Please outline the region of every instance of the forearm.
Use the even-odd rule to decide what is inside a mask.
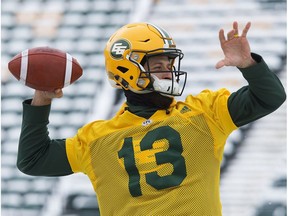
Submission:
[[[56,176],[67,175],[72,173],[66,154],[65,144],[65,140],[57,139],[59,140],[52,140],[49,138],[47,126],[48,124],[48,118],[50,110],[50,106],[48,105],[39,107],[29,105],[30,101],[23,102],[23,117],[22,128],[19,143],[18,155],[17,162],[17,167],[23,172],[30,175],[52,176]]]
[[[284,89],[279,79],[274,73],[270,71],[268,67],[264,61],[260,56],[253,54],[253,58],[259,63],[248,68],[240,69],[244,77],[248,82],[250,86],[246,86],[231,94],[228,101],[228,108],[231,116],[235,124],[239,127],[258,119],[274,111],[284,102],[286,98],[286,94]]]

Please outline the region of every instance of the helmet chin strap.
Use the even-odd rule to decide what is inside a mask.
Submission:
[[[153,74],[150,75],[154,78],[153,85],[153,86],[156,91],[160,93],[164,93],[164,97],[165,96],[173,97],[173,95],[177,95],[179,94],[180,90],[179,84],[176,82],[172,80],[163,79],[159,79],[158,77]],[[170,95],[171,93],[172,95]]]

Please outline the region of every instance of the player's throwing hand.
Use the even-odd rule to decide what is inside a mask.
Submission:
[[[62,89],[57,89],[54,91],[43,91],[35,90],[35,93],[32,101],[32,105],[36,106],[40,106],[47,105],[51,104],[52,99],[55,98],[61,98],[63,96],[63,92]]]

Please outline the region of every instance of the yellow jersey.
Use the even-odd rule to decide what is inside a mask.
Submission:
[[[153,215],[158,216],[180,215],[199,216],[222,216],[219,187],[220,181],[220,167],[225,143],[228,135],[238,127],[233,123],[228,110],[227,103],[230,92],[224,88],[217,91],[204,90],[196,96],[188,95],[184,101],[173,101],[168,112],[164,110],[158,110],[148,119],[137,116],[127,110],[125,103],[113,118],[109,120],[94,121],[82,127],[74,137],[66,139],[66,150],[69,162],[73,172],[83,172],[89,177],[96,193],[100,211],[102,216],[114,215],[121,216]]]

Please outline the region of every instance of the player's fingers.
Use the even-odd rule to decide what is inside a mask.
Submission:
[[[232,30],[228,32],[227,37],[228,41],[229,40],[233,39],[235,34],[235,30],[233,28]]]
[[[246,37],[247,34],[251,26],[251,22],[248,22],[244,28],[242,32],[242,36],[241,34],[242,37]]]
[[[225,66],[224,60],[220,60],[219,63],[218,61],[215,67],[216,69],[223,68],[221,67]]]
[[[234,21],[233,23],[234,35],[234,36],[237,35],[237,37],[239,33],[238,30],[238,22]]]
[[[62,89],[56,89],[54,92],[56,98],[61,98],[63,96],[63,92]]]
[[[53,91],[40,91],[36,90],[38,93],[39,96],[40,94],[42,98],[52,99],[55,98],[61,98],[63,96],[63,92],[62,89],[57,89]]]
[[[62,93],[62,89],[57,89],[53,92],[56,94],[60,93],[61,91]]]
[[[221,44],[225,42],[226,40],[224,34],[224,30],[222,29],[220,29],[219,34],[219,39]]]

